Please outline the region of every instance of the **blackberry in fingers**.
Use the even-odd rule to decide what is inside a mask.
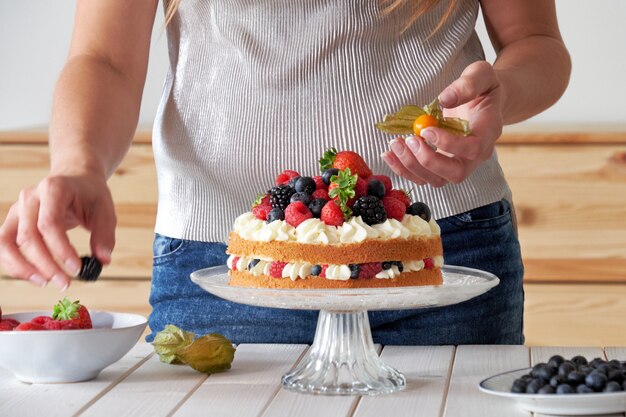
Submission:
[[[81,268],[78,277],[80,280],[87,281],[96,281],[98,278],[102,270],[102,265],[98,259],[93,256],[82,256],[81,259]]]

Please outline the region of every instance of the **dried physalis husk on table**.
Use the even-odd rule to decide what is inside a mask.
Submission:
[[[223,371],[229,369],[234,358],[235,349],[230,341],[222,335],[218,334],[208,334],[194,340],[194,342],[179,351],[178,355],[182,362],[187,364],[197,371],[210,374]]]
[[[207,373],[215,373],[229,369],[234,358],[235,348],[231,342],[225,336],[218,334],[209,334],[196,338],[194,333],[185,331],[173,325],[167,325],[163,331],[157,333],[152,344],[161,361],[170,364],[185,364],[200,372]]]
[[[183,349],[192,344],[195,338],[195,334],[191,332],[187,332],[171,324],[166,326],[163,330],[157,333],[152,343],[156,352],[159,356],[161,361],[165,363],[176,364],[182,363],[178,356],[178,352]]]

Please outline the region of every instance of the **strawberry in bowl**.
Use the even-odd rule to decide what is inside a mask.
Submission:
[[[21,381],[31,383],[60,383],[85,381],[95,378],[103,369],[122,358],[135,344],[143,332],[147,324],[146,319],[140,315],[101,311],[90,311],[78,301],[71,301],[65,298],[55,305],[52,311],[38,311],[3,315],[0,309],[0,366],[12,372]]]
[[[25,331],[34,330],[61,330],[84,329],[92,329],[92,324],[91,317],[87,308],[78,301],[73,302],[65,298],[55,305],[51,316],[43,315],[34,317],[30,321],[21,323],[14,319],[5,319],[6,325],[0,325],[0,331],[5,330]],[[10,324],[14,324],[11,328]]]

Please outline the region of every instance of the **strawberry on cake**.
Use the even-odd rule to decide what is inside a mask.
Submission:
[[[374,175],[360,155],[351,151],[337,152],[334,148],[327,151],[320,161],[321,175],[310,177],[300,175],[297,171],[287,170],[277,176],[275,186],[266,193],[258,196],[250,211],[239,216],[230,235],[227,251],[230,285],[250,287],[283,288],[354,288],[433,285],[442,284],[443,253],[439,227],[432,218],[429,207],[422,202],[412,202],[407,192],[393,188],[390,178],[384,175]]]

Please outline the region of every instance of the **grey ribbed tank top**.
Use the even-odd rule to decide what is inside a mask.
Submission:
[[[446,25],[428,39],[446,5],[446,0],[401,34],[406,16],[403,12],[381,17],[377,0],[182,0],[174,18],[167,27],[170,66],[154,127],[153,142],[158,178],[158,206],[156,232],[172,237],[204,241],[225,241],[236,217],[249,210],[257,194],[270,189],[278,172],[291,168],[303,174],[316,175],[319,171],[317,162],[325,149],[332,146],[340,150],[354,150],[363,156],[374,172],[390,175],[395,187],[410,189],[414,198],[430,205],[436,219],[456,214],[511,196],[495,154],[461,184],[441,187],[418,186],[394,175],[380,157],[392,137],[375,130],[374,123],[406,103],[423,104],[430,102],[471,63],[485,58],[474,28],[478,10],[478,0],[461,1]]]

